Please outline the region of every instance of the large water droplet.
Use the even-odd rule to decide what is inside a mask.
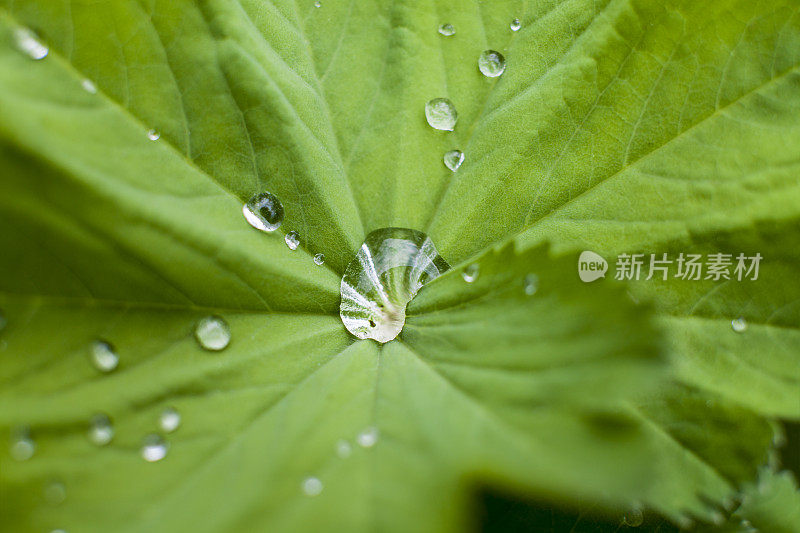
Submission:
[[[159,425],[162,431],[166,433],[170,433],[176,430],[180,426],[181,420],[181,415],[175,408],[169,407],[162,411],[159,417]]]
[[[459,150],[453,150],[446,152],[443,159],[444,163],[452,172],[456,172],[463,162],[465,158],[464,154]]]
[[[524,291],[527,296],[531,296],[535,294],[538,290],[539,284],[539,277],[535,274],[528,274],[523,281],[523,285]]]
[[[64,502],[66,498],[66,488],[62,482],[54,480],[47,484],[44,489],[44,496],[46,501],[51,505],[58,505]]]
[[[116,352],[111,344],[102,340],[95,340],[90,346],[90,356],[93,366],[98,370],[105,373],[111,372],[118,366],[119,358]]]
[[[243,214],[248,223],[255,228],[267,232],[271,232],[277,230],[282,224],[284,217],[284,210],[281,202],[276,196],[268,192],[263,192],[253,196],[243,207]]]
[[[480,270],[479,264],[475,263],[465,268],[466,269],[462,272],[462,276],[465,282],[470,283],[474,282],[478,277]]]
[[[453,103],[449,100],[445,98],[436,98],[427,102],[425,106],[425,113],[428,124],[432,127],[438,130],[453,131],[457,120],[457,112]]]
[[[49,54],[49,48],[41,42],[34,32],[26,28],[16,28],[14,32],[14,38],[18,49],[24,54],[30,58],[36,60],[44,59]]]
[[[19,427],[13,431],[10,444],[10,456],[17,461],[25,461],[31,458],[34,454],[36,446],[30,435],[30,429],[27,427]]]
[[[91,442],[98,446],[104,446],[111,442],[114,436],[114,429],[111,420],[106,414],[99,413],[91,417],[88,432],[88,437]]]
[[[156,141],[160,139],[161,133],[154,129],[150,129],[149,131],[148,129],[147,135],[148,139],[152,141]]]
[[[196,325],[194,333],[196,339],[202,348],[211,351],[221,351],[227,347],[231,339],[231,333],[230,328],[226,321],[220,317],[216,316],[208,316],[199,320]]]
[[[741,333],[747,330],[748,326],[746,319],[742,317],[737,318],[732,320],[731,323],[732,330],[737,333]]]
[[[377,442],[379,437],[379,430],[375,427],[368,427],[361,432],[357,435],[356,440],[359,445],[364,448],[370,448],[374,446]]]
[[[521,23],[520,19],[516,18],[515,18],[511,21],[510,25],[510,29],[515,32],[519,30],[521,27]]]
[[[315,477],[308,477],[303,480],[302,485],[302,489],[304,494],[308,496],[317,496],[322,492],[323,488],[323,484],[319,478]]]
[[[325,257],[323,253],[319,253],[314,256],[313,260],[316,265],[321,266],[323,265],[325,261]]]
[[[298,232],[294,231],[289,231],[285,236],[285,242],[288,248],[293,251],[297,249],[300,241]]]
[[[456,31],[453,25],[449,23],[446,23],[439,26],[438,31],[441,35],[446,36],[450,36],[455,35]]]
[[[383,343],[393,340],[400,332],[405,322],[405,308],[422,286],[449,269],[449,265],[438,253],[432,241],[423,232],[402,228],[384,228],[370,233],[354,258],[347,267],[341,282],[341,297],[340,316],[347,330],[360,339],[371,338]]]
[[[141,450],[141,454],[142,458],[149,462],[156,462],[162,460],[167,454],[168,448],[168,444],[160,435],[154,434],[150,434],[145,437]]]
[[[506,65],[504,56],[498,52],[493,50],[484,50],[479,57],[478,65],[481,73],[488,77],[497,77],[503,74]]]

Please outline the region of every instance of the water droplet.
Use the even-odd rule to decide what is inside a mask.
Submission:
[[[446,152],[443,159],[445,164],[452,172],[456,172],[463,162],[466,156],[459,150],[452,150],[447,152]]]
[[[118,366],[119,358],[112,345],[106,341],[100,340],[95,340],[90,346],[90,355],[92,363],[97,370],[106,373],[113,371]]]
[[[294,231],[289,231],[285,236],[285,242],[288,248],[293,251],[297,249],[299,245],[299,236],[298,232]]]
[[[488,77],[497,77],[503,74],[506,65],[504,56],[498,52],[493,50],[485,50],[480,55],[478,63],[481,73]]]
[[[342,458],[346,458],[350,456],[352,451],[351,445],[348,441],[341,439],[343,440],[338,441],[336,445],[336,452],[338,457]]]
[[[284,217],[284,210],[281,202],[276,196],[268,192],[263,192],[253,196],[243,207],[243,214],[248,223],[255,228],[267,232],[271,232],[277,230],[282,224]]]
[[[528,274],[524,279],[523,285],[525,294],[531,296],[535,294],[538,290],[539,284],[539,277],[535,274]]]
[[[748,326],[746,319],[742,317],[735,318],[731,322],[731,326],[734,332],[741,333],[747,330]]]
[[[13,431],[10,446],[10,453],[13,459],[20,461],[25,461],[31,458],[34,454],[36,446],[30,435],[30,429],[27,427],[19,427]]]
[[[637,508],[633,508],[624,515],[623,519],[623,523],[628,526],[633,527],[638,527],[642,525],[644,518],[642,510]]]
[[[379,435],[379,430],[375,427],[370,427],[365,429],[357,436],[356,440],[359,445],[364,448],[371,448],[377,443]]]
[[[318,0],[314,2],[314,7],[316,8],[320,8],[321,6],[322,5],[320,0]]]
[[[66,498],[66,489],[63,483],[59,481],[51,481],[45,486],[44,493],[45,500],[51,505],[60,505]]]
[[[96,86],[91,80],[87,79],[83,79],[81,83],[83,89],[87,92],[91,94],[96,94],[97,92],[97,88]]]
[[[198,342],[204,350],[215,351],[221,351],[227,347],[231,339],[231,333],[230,328],[226,321],[220,317],[216,316],[208,316],[199,320],[196,324],[194,334]]]
[[[453,131],[457,120],[457,112],[453,103],[449,100],[445,98],[436,98],[427,102],[425,106],[425,113],[428,124],[435,129],[449,131]]]
[[[69,533],[65,530],[61,529],[56,529],[54,530],[53,530],[49,533]]]
[[[149,462],[156,462],[162,460],[167,454],[168,448],[168,444],[160,435],[154,434],[150,434],[145,437],[141,450],[141,454],[142,458]]]
[[[304,479],[302,483],[302,489],[304,494],[308,496],[317,496],[322,492],[323,488],[323,484],[319,478],[313,477],[309,477]]]
[[[415,230],[400,228],[384,228],[370,233],[352,261],[348,264],[341,282],[341,296],[340,317],[349,332],[361,339],[371,338],[383,343],[393,340],[401,331],[405,322],[405,308],[422,286],[449,269],[449,265],[438,253],[432,241],[423,233]]]
[[[510,25],[510,29],[515,32],[519,30],[521,27],[521,22],[518,18],[514,18],[511,22]]]
[[[450,36],[455,35],[456,31],[453,25],[449,23],[446,23],[439,26],[438,31],[441,35],[446,36]]]
[[[313,260],[315,264],[319,266],[323,265],[325,261],[325,257],[323,253],[319,253],[314,256]]]
[[[159,419],[159,428],[166,433],[170,433],[176,430],[180,426],[181,420],[181,415],[177,410],[171,407],[168,407],[161,412]]]
[[[89,441],[97,446],[104,446],[111,442],[114,436],[114,430],[113,425],[110,419],[106,414],[98,413],[91,418],[89,424],[88,435]]]
[[[147,135],[148,139],[152,141],[156,141],[160,139],[161,133],[154,129],[150,129],[149,131],[148,129]]]
[[[480,268],[478,263],[469,265],[462,273],[462,276],[465,282],[470,283],[474,282],[478,277]]]
[[[26,28],[17,28],[14,32],[14,36],[17,48],[28,57],[35,60],[40,60],[45,58],[49,52],[49,48],[41,42],[34,32]]]

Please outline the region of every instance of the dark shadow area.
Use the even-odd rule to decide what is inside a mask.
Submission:
[[[782,467],[792,472],[797,480],[800,480],[800,423],[790,422],[784,422],[785,439],[785,443],[780,449],[780,458]]]

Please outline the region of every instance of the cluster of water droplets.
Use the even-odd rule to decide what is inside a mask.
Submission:
[[[354,440],[358,447],[365,449],[369,449],[373,447],[378,443],[380,434],[378,428],[373,426],[370,426],[365,428],[357,434]],[[322,493],[324,486],[323,480],[313,474],[302,479],[301,484],[301,490],[304,495],[311,497],[317,496]],[[340,459],[344,460],[349,458],[354,452],[353,444],[347,439],[341,439],[336,442],[334,447],[336,456]]]

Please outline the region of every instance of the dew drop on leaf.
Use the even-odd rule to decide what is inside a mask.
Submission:
[[[88,436],[90,442],[97,446],[104,446],[111,442],[114,436],[114,428],[110,419],[106,414],[98,413],[91,418],[89,423]]]
[[[155,434],[151,434],[146,436],[143,442],[141,450],[141,455],[143,459],[149,462],[156,462],[162,460],[167,455],[168,447],[168,443],[159,435]]]
[[[226,321],[220,317],[216,316],[208,316],[199,320],[196,325],[194,333],[197,341],[203,349],[211,351],[221,351],[227,347],[231,339],[231,333],[230,328]]]
[[[179,428],[181,421],[181,415],[175,408],[169,407],[162,411],[159,417],[159,428],[166,433],[171,433]]]
[[[10,456],[17,461],[25,461],[31,458],[34,454],[36,446],[30,435],[30,429],[26,426],[16,428],[12,434],[10,446]]]
[[[438,31],[441,35],[446,36],[450,36],[455,35],[456,31],[453,25],[448,23],[444,23],[446,24],[441,24],[438,29]]]
[[[118,366],[119,358],[115,350],[111,344],[102,340],[96,340],[91,343],[90,348],[90,358],[93,365],[97,370],[106,373],[113,371]]]
[[[314,3],[314,7],[316,8],[320,8],[321,6],[322,5],[320,0],[316,0]]]
[[[521,22],[518,18],[514,18],[511,22],[510,25],[510,29],[515,32],[519,30],[521,27]]]
[[[346,440],[342,439],[337,442],[336,447],[336,452],[338,457],[342,458],[346,458],[350,456],[352,451],[351,444]]]
[[[457,112],[455,106],[449,99],[443,98],[436,98],[427,102],[425,106],[425,113],[428,124],[435,129],[449,131],[453,131],[457,120]]]
[[[635,508],[629,511],[624,515],[623,519],[623,523],[628,526],[633,527],[637,527],[641,526],[644,520],[643,513],[641,509]]]
[[[294,231],[291,231],[286,234],[284,239],[286,244],[289,249],[293,251],[297,249],[300,241],[298,232]]]
[[[479,264],[475,263],[470,265],[462,272],[462,276],[465,282],[470,283],[474,282],[478,277],[480,269]]]
[[[160,137],[160,132],[154,129],[150,129],[149,131],[148,129],[147,135],[148,139],[152,141],[156,141],[161,138]]]
[[[400,333],[405,322],[405,308],[421,287],[449,269],[449,265],[438,253],[432,241],[423,232],[402,228],[383,228],[370,233],[352,261],[348,264],[341,282],[341,295],[340,318],[350,333],[361,339],[370,338],[382,343],[392,340]]]
[[[81,83],[82,88],[87,92],[91,94],[96,94],[97,92],[97,88],[96,86],[91,80],[87,79],[83,79]]]
[[[325,261],[325,257],[323,253],[319,253],[314,256],[313,260],[316,265],[321,266],[323,265]]]
[[[506,65],[504,56],[498,52],[493,50],[486,50],[481,53],[478,62],[479,70],[484,75],[488,77],[497,77],[504,73]]]
[[[444,163],[452,172],[456,172],[463,162],[466,156],[459,150],[452,150],[447,152],[446,152],[443,159]]]
[[[14,37],[17,49],[31,59],[38,60],[44,59],[49,54],[49,48],[44,44],[41,41],[34,32],[26,28],[17,28],[14,32]]]
[[[741,333],[747,330],[748,326],[746,319],[742,317],[739,317],[732,320],[731,323],[732,330],[737,333]]]
[[[539,277],[535,274],[528,274],[524,279],[523,285],[525,294],[528,296],[534,295],[538,290],[539,284]]]
[[[358,434],[356,440],[359,445],[364,448],[371,448],[377,443],[379,435],[379,430],[375,427],[368,427]]]
[[[64,502],[66,498],[66,488],[62,482],[53,480],[49,482],[44,489],[44,499],[51,505],[58,505]]]
[[[302,485],[302,490],[305,495],[310,496],[317,496],[322,492],[323,488],[323,484],[319,478],[315,477],[308,477],[303,480]]]
[[[251,197],[243,207],[243,214],[248,223],[255,228],[267,232],[271,232],[277,230],[282,224],[284,217],[284,209],[281,202],[276,196],[269,192],[262,192]]]

